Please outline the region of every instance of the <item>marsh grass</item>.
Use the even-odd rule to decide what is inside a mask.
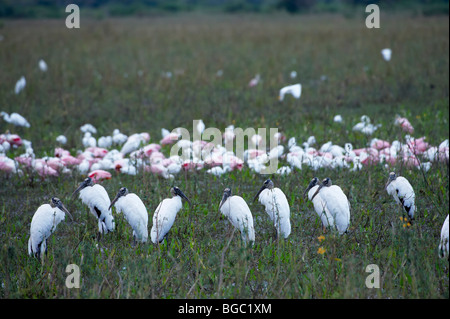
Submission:
[[[231,123],[240,128],[277,127],[289,137],[295,136],[299,142],[314,134],[319,145],[331,140],[335,144],[352,143],[355,148],[363,147],[371,140],[350,130],[364,113],[383,126],[374,136],[388,140],[404,140],[404,135],[393,123],[396,114],[408,117],[416,129],[414,137],[426,136],[429,143],[437,145],[448,137],[448,17],[410,17],[405,15],[383,16],[381,30],[368,30],[360,18],[346,19],[333,15],[303,16],[273,15],[199,16],[193,14],[162,18],[83,20],[80,30],[67,30],[61,20],[35,21],[6,21],[0,30],[5,39],[0,44],[0,106],[6,112],[17,111],[30,121],[31,129],[14,128],[0,120],[0,131],[10,130],[32,141],[37,156],[53,155],[56,135],[65,134],[68,138],[67,148],[73,153],[82,148],[80,126],[89,122],[98,128],[97,137],[111,134],[115,127],[127,134],[145,131],[151,133],[151,142],[159,142],[161,128],[192,127],[192,120],[202,118],[208,126],[222,129]],[[291,208],[292,233],[287,240],[276,240],[274,228],[260,204],[251,202],[266,176],[255,175],[246,168],[217,178],[202,172],[178,174],[173,181],[142,173],[134,177],[113,173],[113,178],[102,183],[112,197],[122,185],[143,199],[149,213],[149,230],[153,213],[160,201],[169,196],[170,186],[177,185],[192,200],[192,207],[184,204],[167,239],[161,245],[143,244],[132,247],[132,231],[125,219],[116,213],[116,231],[96,241],[97,223],[79,199],[71,199],[70,195],[83,177],[74,174],[43,180],[25,170],[23,177],[0,174],[0,297],[6,298],[448,298],[448,261],[439,259],[437,251],[442,224],[449,209],[448,163],[434,163],[427,173],[397,165],[392,169],[409,179],[416,192],[417,216],[411,227],[403,227],[400,210],[384,189],[389,171],[380,165],[353,172],[346,170],[295,170],[288,176],[272,176],[273,182],[285,192]],[[331,232],[323,234],[319,218],[302,194],[312,176],[328,177],[343,188],[351,203],[351,224],[348,235],[339,236]],[[57,194],[74,217],[74,221],[66,220],[49,240],[48,253],[43,263],[27,256],[27,244],[31,219],[36,208]],[[252,249],[247,249],[217,208],[225,186],[248,201],[255,220],[256,242]],[[303,94],[300,100],[287,99],[281,104],[276,99],[280,87],[294,82],[303,83]],[[65,285],[67,264],[77,264],[81,271],[81,289],[68,289]],[[367,289],[365,267],[377,263],[381,272],[381,289]],[[27,77],[27,87],[20,95],[13,94],[14,84],[22,74]],[[380,50],[386,46],[394,49],[391,64],[382,60]],[[262,83],[253,89],[246,84],[257,73],[261,73]],[[36,66],[40,57],[47,61],[50,70],[43,74]],[[331,121],[335,113],[344,116],[343,126]],[[300,74],[296,80],[289,79],[291,69]],[[13,150],[8,156],[18,156],[23,150]],[[169,79],[161,75],[168,71],[174,75]],[[223,77],[216,76],[218,70],[223,70]]]

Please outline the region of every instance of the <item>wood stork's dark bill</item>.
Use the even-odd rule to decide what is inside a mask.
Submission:
[[[320,191],[323,187],[329,187],[333,184],[332,183],[330,178],[325,178],[322,182],[317,190],[312,197],[311,200],[311,202],[314,198]]]
[[[128,194],[128,189],[125,187],[121,187],[123,188],[120,188],[117,194],[111,203],[108,209],[109,211],[111,208],[117,201],[120,197],[125,196]]]
[[[308,193],[308,191],[319,183],[319,179],[316,177],[314,177],[309,184],[307,188],[304,192],[303,197],[306,197]]]
[[[89,177],[88,177],[82,182],[81,182],[77,189],[73,192],[72,197],[72,198],[79,192],[83,189],[88,186],[93,186],[93,182],[91,178]]]
[[[186,199],[189,204],[189,206],[192,206],[191,202],[187,197],[179,188],[175,186],[171,190],[173,196],[179,196],[185,199]]]
[[[53,197],[50,202],[50,204],[52,207],[56,207],[58,208],[65,213],[70,216],[70,217],[73,222],[73,218],[69,211],[68,211],[59,198]]]
[[[220,210],[222,206],[231,195],[231,190],[230,188],[226,188],[224,191],[222,199],[219,205],[219,210]]]
[[[253,202],[257,199],[261,192],[265,189],[273,189],[274,187],[274,183],[269,179],[265,181],[263,185],[255,196],[253,200]]]
[[[390,183],[396,179],[396,174],[394,172],[390,172],[388,180],[385,186],[386,189]]]

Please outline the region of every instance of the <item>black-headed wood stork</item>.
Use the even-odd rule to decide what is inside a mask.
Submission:
[[[115,226],[115,222],[110,208],[111,202],[108,194],[104,187],[98,184],[94,184],[93,180],[88,176],[77,188],[72,195],[73,198],[79,192],[79,197],[82,201],[82,202],[88,206],[92,215],[98,219],[98,225],[99,235],[105,234],[114,230]]]
[[[411,185],[407,179],[401,176],[397,176],[394,172],[390,172],[388,180],[386,184],[386,189],[387,193],[393,197],[398,204],[400,204],[404,213],[406,212],[410,219],[410,220],[414,220],[415,206],[415,194],[413,189]]]
[[[72,218],[72,217],[59,198],[54,197],[50,199],[50,204],[44,204],[39,207],[32,218],[30,230],[30,235],[28,243],[28,252],[30,256],[35,256],[39,259],[45,253],[47,252],[47,240],[55,231],[58,224],[65,219],[65,214],[68,214]]]
[[[219,209],[223,215],[225,215],[231,224],[235,227],[240,230],[242,239],[245,244],[248,244],[255,241],[255,233],[253,221],[253,217],[251,213],[250,209],[245,201],[242,197],[235,195],[231,197],[231,192],[230,188],[225,188],[222,199],[219,205]]]
[[[289,204],[285,195],[281,189],[274,187],[274,183],[269,179],[264,182],[264,183],[254,198],[254,202],[258,198],[260,203],[265,206],[266,213],[267,213],[277,231],[277,237],[281,236],[286,239],[291,233],[290,212]]]
[[[442,258],[447,257],[448,259],[449,255],[449,215],[447,215],[441,230],[441,237],[439,247],[439,256]]]
[[[133,229],[133,233],[134,243],[138,241],[144,243],[148,240],[148,215],[147,210],[144,204],[140,198],[134,193],[130,193],[126,187],[121,187],[118,192],[116,196],[111,203],[108,209],[110,209],[114,205],[118,213],[124,213],[125,218]]]
[[[174,223],[177,213],[181,209],[183,204],[182,201],[183,198],[187,200],[190,206],[191,204],[190,200],[186,196],[179,188],[175,186],[170,189],[173,198],[167,198],[162,201],[158,206],[155,211],[153,217],[153,223],[151,231],[151,239],[153,243],[161,243],[167,235]]]
[[[325,228],[329,227],[338,229],[339,234],[345,233],[348,229],[350,221],[350,205],[346,196],[340,187],[336,185],[332,185],[332,182],[330,178],[325,178],[319,186],[318,178],[313,178],[305,192],[313,203],[316,211],[319,215]]]

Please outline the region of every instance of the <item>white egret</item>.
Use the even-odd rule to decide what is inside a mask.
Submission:
[[[67,139],[66,136],[62,135],[59,135],[56,139],[57,142],[63,145],[67,143]]]
[[[449,254],[449,215],[447,215],[442,228],[441,231],[441,238],[439,248],[439,256],[443,259],[446,255],[448,258]]]
[[[107,192],[104,187],[98,184],[94,184],[93,180],[88,176],[77,188],[72,195],[73,198],[78,192],[80,193],[79,197],[82,201],[85,204],[89,207],[91,214],[95,216],[98,220],[99,235],[113,231],[115,227],[115,223],[110,206],[111,202]]]
[[[134,244],[138,241],[144,243],[148,240],[148,215],[147,210],[144,204],[140,198],[134,193],[130,193],[126,187],[121,187],[116,196],[110,205],[108,209],[110,209],[114,205],[118,213],[123,213],[126,219],[132,228],[133,232]]]
[[[28,243],[28,254],[40,258],[43,254],[47,252],[47,240],[54,232],[58,224],[65,219],[65,214],[67,214],[73,219],[71,215],[59,199],[55,197],[50,199],[50,204],[44,204],[39,207],[32,218],[30,230],[30,235]]]
[[[245,244],[255,241],[255,232],[253,222],[253,218],[250,210],[247,204],[243,198],[239,196],[231,196],[231,191],[229,188],[225,188],[223,196],[219,205],[219,209],[227,218],[231,224],[235,227],[240,230],[242,239]]]
[[[397,176],[394,172],[389,173],[389,178],[386,184],[386,189],[387,193],[393,197],[397,203],[401,205],[404,212],[406,212],[411,220],[415,219],[414,218],[415,208],[415,194],[413,189],[411,185],[407,179],[401,176]]]
[[[26,80],[24,76],[20,76],[22,77],[16,82],[15,87],[15,94],[18,94],[25,88],[26,84]]]
[[[186,199],[191,206],[190,201],[178,187],[172,187],[171,190],[172,198],[167,198],[162,201],[158,206],[155,211],[153,217],[153,223],[151,231],[151,239],[153,243],[161,243],[166,236],[173,225],[178,212],[182,207],[182,198]]]
[[[289,204],[285,195],[281,189],[274,187],[274,183],[269,179],[264,182],[263,185],[254,198],[254,202],[258,198],[259,202],[265,206],[266,213],[268,214],[277,232],[277,238],[281,236],[286,239],[290,235],[291,231],[290,214],[290,209]]]
[[[296,84],[288,86],[287,86],[280,89],[279,94],[279,100],[282,101],[284,100],[284,96],[287,94],[291,94],[294,98],[299,99],[301,95],[302,89],[302,88],[301,84]]]
[[[4,121],[5,121],[16,126],[20,126],[24,127],[29,128],[30,126],[29,122],[21,115],[17,113],[14,112],[10,114],[6,114],[8,113],[2,111],[0,114],[3,117]]]
[[[392,54],[392,50],[389,48],[385,48],[381,50],[381,54],[382,54],[384,60],[386,61],[390,61],[391,59]]]
[[[39,59],[38,66],[39,64],[39,69],[44,72],[46,72],[48,69],[48,67],[46,63],[42,58],[40,61]]]

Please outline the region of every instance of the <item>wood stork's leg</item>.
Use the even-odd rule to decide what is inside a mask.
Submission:
[[[324,226],[322,226],[322,230],[324,234],[327,232],[327,228]]]

